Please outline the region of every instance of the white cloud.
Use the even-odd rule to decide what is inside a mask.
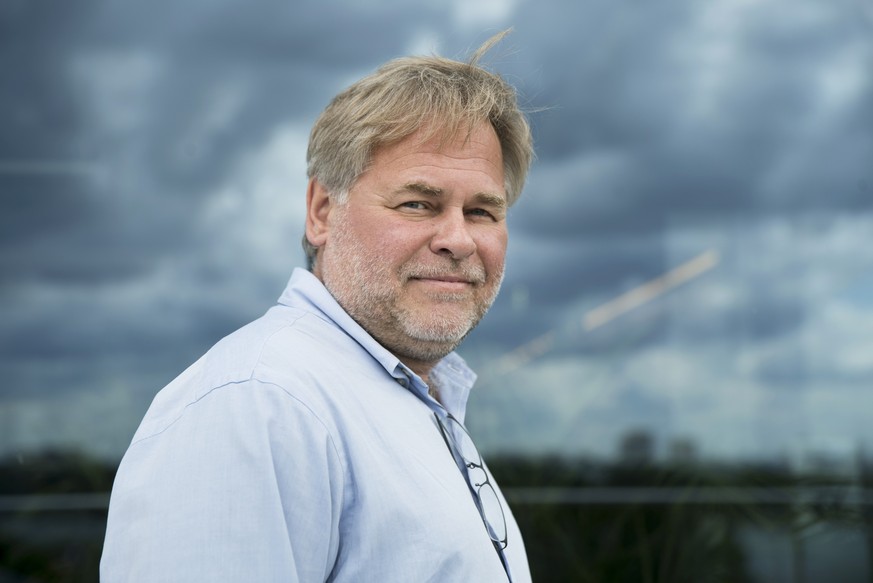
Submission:
[[[198,226],[201,236],[216,248],[203,250],[228,266],[243,265],[248,269],[274,274],[285,273],[290,276],[289,266],[301,263],[303,255],[300,244],[305,216],[305,200],[307,183],[305,158],[308,139],[308,129],[296,124],[288,124],[276,128],[267,141],[259,149],[249,152],[234,169],[226,182],[209,200]]]
[[[422,28],[413,35],[412,40],[405,52],[410,55],[417,55],[421,56],[425,55],[440,54],[441,40],[439,33],[435,30],[428,28]]]
[[[868,215],[770,218],[735,224],[702,225],[678,221],[665,246],[670,257],[686,257],[689,249],[721,245],[722,261],[714,271],[638,310],[667,307],[666,333],[655,343],[636,344],[632,327],[625,333],[618,331],[611,350],[556,356],[569,335],[563,327],[553,339],[550,350],[504,376],[486,366],[500,358],[485,359],[482,391],[473,398],[470,420],[485,448],[495,451],[613,454],[622,433],[641,427],[653,432],[662,447],[672,438],[690,438],[704,456],[731,459],[789,456],[795,462],[821,453],[844,458],[860,443],[873,443],[873,429],[863,414],[873,406],[869,385],[873,375],[873,307],[870,285],[873,281],[873,232]],[[564,307],[565,314],[582,314],[586,296],[583,289],[578,300]],[[774,316],[790,319],[767,333],[759,332]],[[769,311],[790,308],[783,317]]]
[[[1,455],[36,453],[48,448],[63,451],[86,451],[111,461],[118,461],[127,447],[143,411],[143,393],[130,383],[123,370],[94,371],[91,386],[42,395],[38,398],[4,400],[0,413]],[[138,382],[149,380],[159,383],[166,380],[159,378],[139,378]]]
[[[455,0],[453,4],[453,14],[455,22],[458,26],[469,29],[482,27],[504,25],[516,9],[521,0],[481,0],[477,1]]]
[[[729,354],[720,347],[698,348],[685,343],[598,357],[552,358],[536,361],[506,377],[491,380],[472,400],[469,418],[478,442],[491,452],[550,453],[568,455],[585,454],[612,457],[623,434],[641,428],[652,433],[661,452],[675,438],[690,439],[705,459],[764,459],[785,456],[797,460],[816,452],[847,457],[858,443],[873,443],[873,431],[864,413],[873,407],[873,397],[863,385],[844,382],[836,372],[826,381],[819,380],[802,387],[773,387],[739,365],[745,351]]]

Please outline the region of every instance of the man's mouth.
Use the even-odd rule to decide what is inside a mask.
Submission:
[[[434,275],[432,276],[428,276],[414,277],[413,279],[451,283],[456,283],[473,284],[470,280],[466,278],[458,276],[446,275]]]
[[[410,269],[404,275],[407,280],[419,280],[436,281],[450,283],[460,283],[472,285],[477,285],[485,282],[485,277],[484,269],[470,266],[466,269],[456,270],[448,270],[444,271],[437,268],[432,268],[420,267],[417,269]]]
[[[469,291],[475,284],[465,277],[448,275],[430,275],[426,276],[419,276],[410,278],[410,281],[419,283],[423,285],[428,289],[439,292],[454,293]]]

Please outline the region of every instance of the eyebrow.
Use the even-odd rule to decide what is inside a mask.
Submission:
[[[413,192],[430,197],[439,198],[444,194],[444,190],[440,188],[420,182],[412,182],[404,185],[398,192]],[[478,203],[491,206],[502,209],[507,206],[505,198],[497,194],[485,192],[481,192],[473,195],[474,198]]]

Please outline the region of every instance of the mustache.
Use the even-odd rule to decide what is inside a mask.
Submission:
[[[463,265],[419,265],[405,266],[401,271],[401,276],[403,281],[421,278],[431,279],[448,278],[458,278],[474,284],[481,284],[485,282],[486,278],[485,270],[483,266],[474,264],[465,264]]]

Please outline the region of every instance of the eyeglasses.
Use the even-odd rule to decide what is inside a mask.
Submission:
[[[471,437],[464,426],[449,413],[444,422],[435,411],[434,413],[439,429],[454,459],[460,458],[465,465],[466,470],[465,475],[469,486],[474,495],[479,511],[490,537],[504,562],[502,551],[507,547],[507,525],[502,505],[486,471],[482,458]]]

